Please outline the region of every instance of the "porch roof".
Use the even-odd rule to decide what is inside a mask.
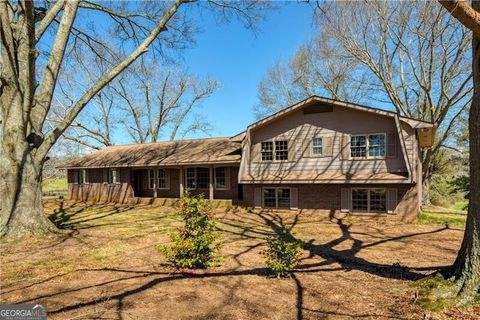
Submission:
[[[206,164],[240,163],[241,153],[241,143],[228,138],[210,138],[206,139],[199,139],[159,142],[158,143],[138,144],[124,145],[107,147],[84,156],[67,161],[60,167],[66,169],[71,168],[92,168],[115,167],[133,167],[156,166],[164,166]]]

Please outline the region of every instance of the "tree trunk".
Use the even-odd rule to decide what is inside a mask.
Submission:
[[[13,140],[16,144],[13,148],[13,152],[7,153],[5,149],[13,146],[3,140],[4,148],[0,156],[1,176],[2,182],[0,190],[1,194],[0,237],[11,239],[17,239],[29,235],[46,235],[59,230],[50,221],[44,213],[42,198],[42,171],[43,163],[36,160],[26,142],[16,141],[7,136],[3,136],[4,140]],[[23,155],[19,158],[15,157],[15,154]],[[14,152],[20,149],[24,149],[23,152]]]
[[[472,42],[473,70],[473,75],[474,89],[472,103],[469,116],[470,150],[470,195],[466,227],[462,244],[458,255],[454,265],[454,274],[455,282],[458,286],[459,304],[464,305],[473,302],[480,289],[480,37],[474,34]],[[480,2],[473,0],[472,5],[476,11],[480,11]]]

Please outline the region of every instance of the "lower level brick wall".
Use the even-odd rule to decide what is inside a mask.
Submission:
[[[401,185],[397,184],[379,185],[363,185],[327,184],[321,185],[317,184],[305,185],[287,185],[273,184],[269,185],[244,185],[244,197],[242,205],[254,207],[255,188],[272,187],[288,187],[297,188],[298,202],[298,209],[303,209],[314,210],[325,213],[333,213],[341,210],[341,189],[344,188],[396,188],[398,201],[394,216],[405,221],[410,221],[415,219],[419,210],[419,202],[416,185]]]

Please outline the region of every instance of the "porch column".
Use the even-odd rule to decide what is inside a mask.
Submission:
[[[212,200],[214,199],[214,187],[213,171],[214,170],[213,166],[210,166],[209,171],[209,199]]]
[[[153,197],[156,198],[157,198],[158,195],[157,190],[158,173],[158,168],[154,168],[154,178],[153,189],[154,187],[153,192]]]
[[[180,198],[182,198],[184,193],[184,171],[182,165],[179,169],[179,188]]]

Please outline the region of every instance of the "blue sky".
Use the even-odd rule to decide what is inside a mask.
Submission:
[[[268,13],[265,20],[260,24],[256,34],[246,29],[239,23],[234,21],[228,24],[218,24],[212,16],[205,15],[202,19],[202,32],[195,37],[196,44],[184,52],[184,63],[189,71],[200,76],[210,76],[222,83],[222,87],[209,98],[203,102],[200,112],[205,115],[214,129],[210,132],[210,136],[230,136],[245,130],[246,126],[255,120],[252,110],[253,106],[258,102],[257,93],[257,87],[259,82],[264,76],[271,65],[277,61],[285,60],[292,56],[298,47],[314,35],[314,27],[312,23],[312,9],[306,4],[291,2],[276,2],[278,9]],[[200,133],[186,136],[189,138],[205,137],[205,134]]]

